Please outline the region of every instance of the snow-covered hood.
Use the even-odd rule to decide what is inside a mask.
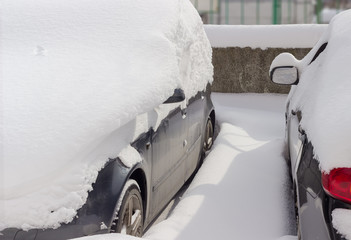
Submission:
[[[1,16],[0,60],[1,64],[0,139],[0,230],[11,226],[24,229],[58,227],[60,223],[71,221],[79,208],[83,205],[99,170],[109,158],[115,158],[132,140],[142,130],[133,119],[142,113],[151,111],[169,97],[177,87],[184,89],[187,99],[206,87],[207,83],[212,81],[211,48],[204,32],[200,17],[188,1],[140,0],[133,1],[121,0],[109,0],[95,1],[91,0],[61,1],[37,0],[4,0],[0,6]]]
[[[301,74],[299,84],[295,87],[295,91],[291,95],[291,108],[302,110],[303,116],[301,123],[314,147],[315,157],[319,160],[321,169],[327,172],[334,168],[341,167],[351,167],[351,143],[350,139],[351,135],[351,110],[350,106],[351,100],[351,73],[350,69],[351,61],[351,11],[346,11],[337,15],[331,22],[327,30],[320,40],[308,55],[301,61],[300,66]],[[329,42],[326,48],[313,63],[309,64],[322,44]]]

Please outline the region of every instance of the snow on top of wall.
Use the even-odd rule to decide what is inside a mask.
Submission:
[[[327,172],[334,168],[343,167],[351,167],[350,154],[351,156],[351,141],[350,143],[351,129],[350,125],[351,119],[351,113],[350,109],[351,97],[351,72],[349,68],[351,61],[351,11],[346,11],[337,15],[331,22],[327,30],[316,45],[311,51],[300,63],[300,82],[291,92],[290,96],[292,109],[301,109],[303,117],[300,124],[306,132],[309,139],[313,144],[316,158],[320,163],[321,170]],[[326,42],[329,42],[325,49],[313,63],[310,63],[319,48]]]
[[[294,25],[259,25],[255,26],[229,25],[205,25],[205,30],[212,47],[224,48],[227,47],[239,47],[243,48],[246,47],[266,49],[267,48],[312,48],[326,29],[328,25],[306,24],[298,24]]]
[[[202,22],[196,11],[188,1],[138,0],[134,1],[92,0],[60,1],[38,0],[4,1],[1,5],[1,77],[0,126],[2,156],[0,192],[0,230],[10,227],[27,229],[57,227],[63,222],[70,222],[85,201],[98,172],[108,159],[117,157],[121,149],[128,149],[128,145],[141,132],[151,126],[156,126],[160,116],[166,115],[154,110],[173,93],[175,87],[182,88],[188,99],[212,81],[211,48],[204,31]],[[154,114],[153,121],[147,122],[135,117],[145,112]]]

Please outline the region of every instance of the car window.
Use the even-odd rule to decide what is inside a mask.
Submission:
[[[312,64],[315,60],[325,49],[328,44],[329,43],[326,43],[322,44],[320,48],[318,50],[309,64]]]

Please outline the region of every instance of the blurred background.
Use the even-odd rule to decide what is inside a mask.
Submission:
[[[333,16],[342,11],[351,8],[351,0],[190,0],[198,11],[202,19],[205,24],[255,25],[284,24],[307,24],[312,23],[325,24],[329,22]]]

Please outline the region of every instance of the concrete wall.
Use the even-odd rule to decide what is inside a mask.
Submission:
[[[214,82],[212,88],[212,92],[233,93],[288,93],[291,86],[284,86],[272,83],[269,77],[269,72],[270,64],[277,55],[283,52],[290,52],[298,59],[302,59],[310,50],[309,48],[295,49],[269,48],[265,50],[258,48],[254,49],[250,48],[229,47],[225,48],[213,48],[212,60],[214,67]]]

